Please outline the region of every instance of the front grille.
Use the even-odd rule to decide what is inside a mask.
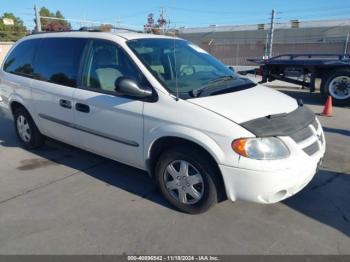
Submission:
[[[322,131],[320,125],[316,119],[309,125],[309,126],[301,130],[290,136],[300,147],[304,152],[310,156],[314,155],[316,153],[321,149],[321,145],[323,145],[324,144]]]
[[[315,142],[309,146],[303,149],[304,152],[311,156],[312,155],[316,153],[316,152],[320,150],[319,144],[317,140],[316,142]]]
[[[323,145],[324,143],[324,139],[322,135],[320,137],[321,144]]]
[[[316,131],[319,129],[319,124],[316,119],[315,119],[313,123],[312,124]]]
[[[313,131],[312,130],[309,126],[299,131],[292,135],[291,136],[292,139],[297,143],[301,142],[305,140],[313,135]]]

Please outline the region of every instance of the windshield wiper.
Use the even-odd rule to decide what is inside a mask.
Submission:
[[[199,88],[192,90],[191,93],[193,97],[197,97],[204,91],[216,85],[212,85],[219,82],[223,82],[235,79],[235,77],[230,75],[226,75],[228,76],[221,76],[217,78],[213,79],[209,81],[203,86]]]
[[[208,84],[219,82],[226,81],[230,80],[234,78],[234,76],[230,75],[226,76],[221,76],[217,78],[213,79],[209,81],[208,81],[207,85]]]

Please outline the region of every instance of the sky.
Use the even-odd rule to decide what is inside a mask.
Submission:
[[[0,15],[4,12],[11,12],[20,17],[30,30],[35,26],[33,20],[34,16],[33,5],[40,7],[45,6],[51,11],[60,10],[66,18],[81,20],[89,20],[98,22],[115,24],[119,22],[123,26],[137,27],[141,28],[146,23],[147,15],[153,12],[157,18],[163,6],[167,19],[171,21],[169,27],[195,27],[213,25],[233,25],[248,24],[267,23],[271,14],[271,10],[275,9],[277,13],[277,23],[281,23],[292,19],[307,20],[334,19],[350,19],[350,0],[333,0],[329,1],[317,0],[204,0],[151,0],[147,1],[137,0],[0,0]],[[75,28],[81,24],[73,21],[72,24]]]

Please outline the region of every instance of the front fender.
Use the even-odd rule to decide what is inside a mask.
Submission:
[[[144,145],[145,151],[145,159],[150,159],[151,149],[154,144],[158,139],[166,137],[173,137],[185,139],[197,144],[203,148],[215,159],[218,164],[222,163],[224,159],[224,152],[214,140],[209,136],[203,132],[190,128],[183,126],[171,124],[169,125],[162,125],[148,131],[145,137]]]

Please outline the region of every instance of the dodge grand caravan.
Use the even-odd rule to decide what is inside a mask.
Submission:
[[[305,187],[313,177],[325,152],[325,138],[319,121],[307,107],[290,97],[241,77],[196,45],[178,38],[126,32],[114,33],[92,32],[62,32],[31,35],[17,42],[7,56],[0,70],[0,104],[12,112],[16,133],[25,148],[31,149],[42,145],[45,137],[49,137],[146,171],[155,181],[164,197],[174,206],[181,211],[194,214],[206,211],[218,201],[227,198],[232,201],[244,200],[267,204],[280,201],[295,194]]]

